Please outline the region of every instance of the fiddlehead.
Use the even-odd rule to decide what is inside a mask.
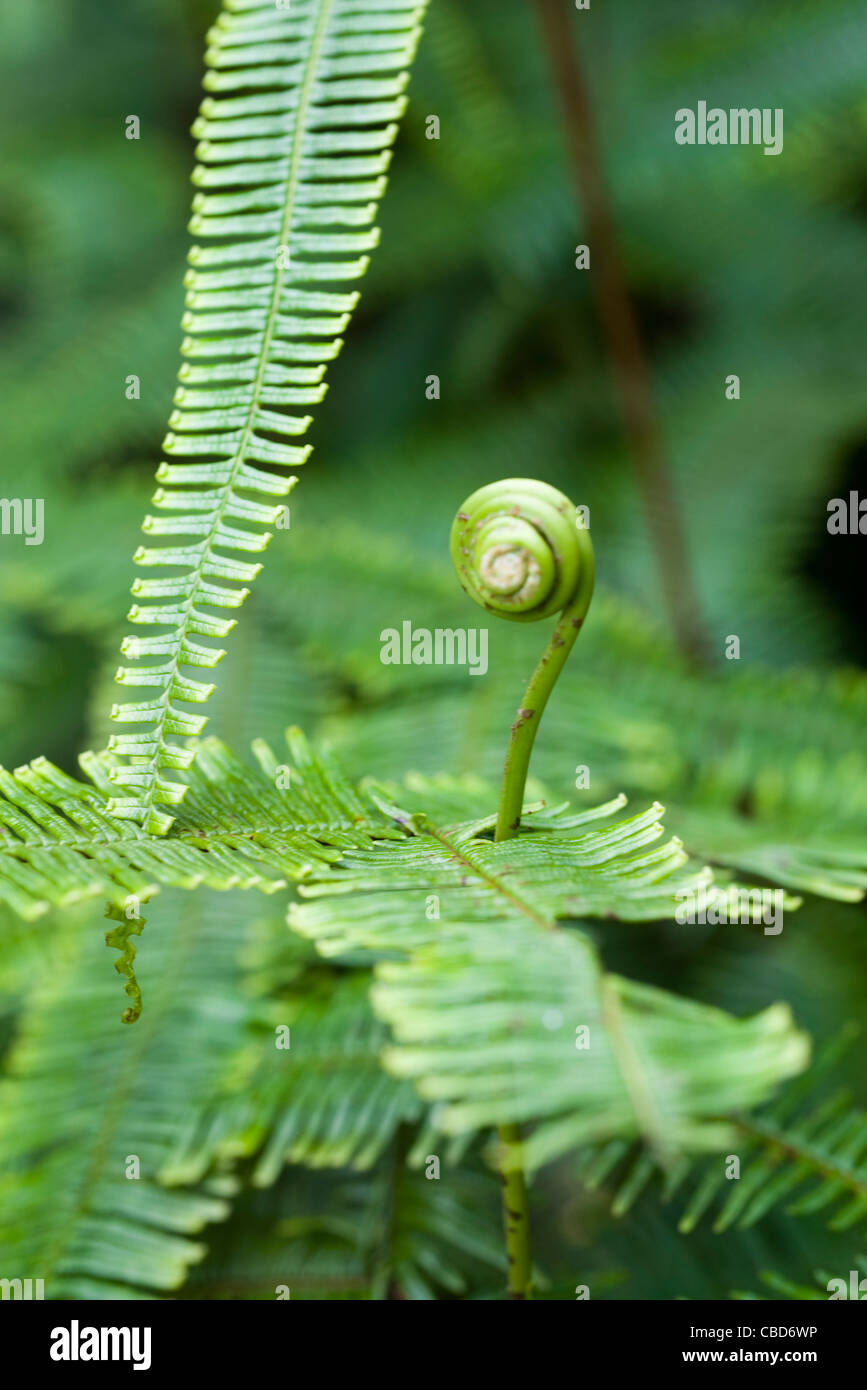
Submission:
[[[459,579],[466,592],[485,610],[513,621],[535,621],[560,612],[560,617],[525,692],[512,729],[504,766],[495,837],[500,842],[518,834],[527,773],[534,740],[545,705],[580,629],[592,596],[595,562],[589,534],[570,499],[549,485],[529,479],[508,479],[482,488],[470,495],[457,514],[451,530],[450,550]],[[532,1297],[528,1196],[521,1160],[521,1132],[516,1123],[498,1126],[509,1293],[514,1300]]]
[[[519,830],[525,782],[534,740],[544,707],[581,627],[593,593],[594,557],[589,532],[581,523],[576,507],[566,496],[546,483],[520,478],[493,483],[471,494],[458,512],[452,527],[450,549],[458,577],[466,592],[487,611],[516,622],[536,621],[560,612],[559,619],[520,704],[512,731],[505,763],[496,834],[498,840],[508,839]]]

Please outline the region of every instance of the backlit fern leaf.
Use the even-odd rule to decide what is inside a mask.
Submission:
[[[217,664],[224,653],[210,642],[226,638],[235,621],[220,615],[241,605],[261,565],[251,558],[264,549],[295,479],[275,470],[302,465],[311,449],[294,443],[311,421],[294,409],[321,401],[326,363],[335,357],[358,294],[336,288],[363,275],[378,234],[372,223],[405,99],[403,92],[424,5],[403,0],[298,0],[283,10],[268,0],[230,0],[210,34],[205,85],[210,90],[194,128],[199,143],[192,231],[206,243],[191,250],[181,381],[157,477],[156,514],[145,519],[144,531],[166,543],[138,548],[136,563],[171,574],[135,580],[131,622],[161,632],[124,639],[123,655],[149,664],[121,667],[116,678],[123,685],[149,689],[152,697],[116,706],[114,719],[140,728],[114,736],[111,748],[125,760],[110,775],[125,792],[110,801],[110,814],[132,820],[152,833],[165,834],[173,820],[160,806],[180,804],[185,786],[163,774],[190,766],[195,753],[172,740],[201,733],[206,718],[187,709],[205,702],[214,686],[197,677]]]
[[[620,802],[572,817],[559,813],[540,819],[547,827],[498,844],[486,838],[491,820],[441,828],[391,805],[390,813],[414,835],[404,842],[348,852],[334,870],[320,871],[298,891],[309,901],[290,907],[290,923],[326,954],[387,953],[375,970],[374,1008],[390,1024],[396,1042],[383,1057],[389,1071],[415,1081],[424,1099],[436,1103],[435,1121],[446,1133],[459,1134],[494,1125],[540,1122],[524,1144],[523,1162],[530,1170],[593,1138],[642,1135],[666,1163],[678,1150],[717,1147],[731,1131],[713,1117],[763,1100],[780,1080],[803,1067],[808,1047],[782,1004],[744,1020],[604,972],[597,953],[583,932],[558,930],[555,919],[594,916],[644,920],[674,915],[675,893],[690,887],[713,898],[724,891],[689,863],[676,841],[654,846],[662,833],[658,808],[598,829],[587,825],[619,809]],[[587,1028],[589,1045],[579,1047],[575,1033]]]
[[[867,1220],[867,1112],[853,1106],[851,1093],[846,1088],[826,1089],[825,1075],[857,1030],[848,1029],[820,1055],[812,1069],[787,1087],[771,1104],[750,1115],[730,1114],[733,1138],[730,1154],[740,1160],[739,1180],[731,1182],[727,1154],[693,1164],[683,1158],[663,1179],[662,1199],[667,1202],[683,1197],[679,1229],[688,1233],[715,1208],[714,1232],[750,1228],[780,1205],[791,1216],[826,1213],[830,1230],[842,1231]],[[614,1143],[582,1155],[578,1169],[586,1185],[595,1189],[607,1184],[613,1188],[612,1209],[615,1215],[625,1215],[659,1171],[648,1153],[635,1154],[626,1144]]]
[[[42,758],[11,772],[0,770],[0,899],[25,918],[37,918],[52,906],[63,907],[100,896],[119,906],[130,897],[146,901],[162,886],[260,889],[270,893],[312,873],[313,865],[338,860],[343,850],[361,845],[370,836],[402,839],[404,834],[322,757],[313,757],[298,730],[289,732],[295,767],[279,764],[268,748],[256,746],[265,770],[251,771],[217,740],[207,739],[200,746],[197,765],[188,772],[189,795],[169,835],[158,840],[131,821],[114,817],[109,810],[111,756],[84,754],[81,762],[91,782],[76,781]]]

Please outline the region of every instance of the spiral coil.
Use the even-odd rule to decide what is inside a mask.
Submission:
[[[592,561],[589,533],[579,526],[576,506],[562,493],[546,483],[520,478],[500,481],[477,490],[464,503],[454,519],[450,541],[451,554],[461,586],[483,609],[513,621],[535,621],[559,612],[573,600]]]

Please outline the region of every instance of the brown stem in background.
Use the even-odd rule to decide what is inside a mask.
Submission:
[[[648,366],[620,255],[614,223],[595,147],[592,114],[567,13],[567,0],[536,0],[552,72],[564,115],[565,134],[578,192],[586,216],[594,269],[591,278],[605,332],[642,499],[661,576],[663,591],[678,643],[687,658],[699,664],[707,660],[707,647],[685,541],[672,483],[664,460],[654,407]]]

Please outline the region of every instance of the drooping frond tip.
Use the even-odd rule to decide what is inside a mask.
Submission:
[[[174,740],[199,734],[207,720],[188,708],[205,703],[215,686],[196,677],[225,655],[217,645],[235,624],[224,612],[241,606],[261,566],[255,559],[285,515],[284,500],[297,480],[285,471],[306,461],[311,447],[291,442],[306,433],[311,416],[295,411],[323,399],[326,364],[337,355],[358,293],[336,288],[363,275],[379,234],[373,223],[405,98],[407,71],[418,39],[424,4],[393,0],[293,0],[291,7],[268,0],[229,0],[208,37],[206,96],[193,129],[199,140],[191,230],[204,243],[191,249],[180,379],[153,500],[157,511],[143,522],[147,536],[168,539],[138,548],[134,562],[158,574],[135,580],[129,620],[148,634],[126,636],[121,654],[141,664],[119,667],[116,678],[121,685],[149,689],[146,698],[114,706],[113,718],[136,729],[113,736],[110,747],[123,761],[112,774],[124,793],[111,801],[111,812],[164,835],[174,819],[159,807],[179,804],[186,788],[163,774],[190,766],[195,754]]]
[[[142,1009],[142,994],[134,969],[136,946],[130,937],[140,935],[145,924],[144,919],[131,908],[121,908],[110,902],[106,908],[105,917],[118,923],[105,934],[106,944],[122,952],[121,956],[115,963],[115,968],[127,981],[123,989],[132,1002],[122,1015],[122,1022],[129,1024],[136,1022],[140,1018]]]

